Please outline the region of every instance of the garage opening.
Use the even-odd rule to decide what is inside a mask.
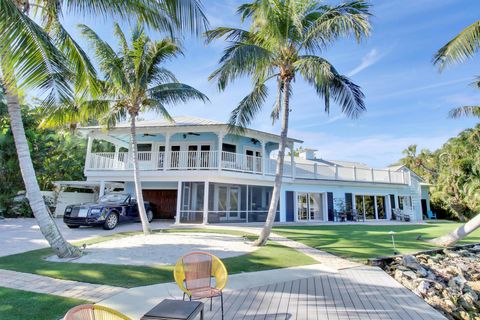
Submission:
[[[143,196],[145,201],[151,202],[154,206],[154,219],[174,219],[176,214],[177,196],[177,190],[143,190]]]

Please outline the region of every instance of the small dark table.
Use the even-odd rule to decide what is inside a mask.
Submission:
[[[203,320],[203,314],[204,304],[199,301],[187,301],[166,299],[153,308],[142,317],[141,320],[189,320],[194,319],[200,312],[200,320]]]

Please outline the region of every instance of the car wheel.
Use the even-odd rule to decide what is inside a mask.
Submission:
[[[75,229],[81,227],[78,225],[67,225],[67,227],[71,229]]]
[[[104,229],[107,230],[111,230],[115,228],[117,226],[118,222],[118,216],[116,213],[112,213],[108,215],[103,226]]]
[[[148,222],[150,223],[153,219],[153,212],[152,210],[148,210],[146,213]]]

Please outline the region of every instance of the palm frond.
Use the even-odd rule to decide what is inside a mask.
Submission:
[[[173,118],[168,111],[163,103],[156,99],[148,99],[142,104],[147,107],[149,111],[150,110],[154,111],[159,114],[170,123],[175,123],[174,119]]]
[[[470,25],[440,49],[435,55],[433,59],[433,63],[439,66],[440,70],[442,70],[448,65],[455,63],[460,63],[472,57],[480,48],[480,20]]]
[[[168,104],[177,104],[181,102],[184,103],[190,100],[200,100],[204,102],[209,101],[208,97],[199,91],[192,87],[182,83],[166,83],[154,87],[148,90],[149,100],[154,100],[158,101],[161,105]]]
[[[480,118],[480,106],[461,106],[463,107],[458,107],[451,110],[450,109],[449,116],[451,118],[458,118],[466,116],[467,117],[476,117]]]
[[[369,21],[370,14],[369,11],[370,5],[364,1],[351,1],[353,2],[344,3],[334,7],[322,6],[320,11],[316,14],[312,13],[305,18],[308,19],[302,23],[307,27],[302,38],[301,47],[311,52],[322,49],[328,44],[340,37],[352,35],[359,41],[370,34],[371,27]]]
[[[49,37],[42,28],[16,7],[14,1],[0,0],[0,59],[3,81],[10,85],[12,89],[17,86],[25,88],[35,88],[46,94],[45,105],[68,101],[72,98],[72,92],[68,83],[73,76],[66,58],[54,45]]]
[[[315,87],[318,95],[324,98],[326,112],[329,112],[330,105],[329,102],[331,98],[339,104],[343,113],[352,118],[357,118],[366,108],[364,102],[364,96],[359,87],[346,77],[339,74],[335,68],[326,60],[317,56],[302,56],[295,64],[295,66],[305,80]]]
[[[271,52],[266,49],[254,44],[238,42],[236,42],[226,49],[220,60],[221,66],[209,76],[209,80],[216,79],[219,90],[224,90],[231,81],[243,75],[265,74],[267,69],[271,67],[272,60],[273,56]]]
[[[268,95],[268,90],[267,86],[263,83],[258,83],[254,88],[252,92],[242,99],[239,104],[231,113],[229,121],[229,131],[233,133],[241,133],[251,122],[261,109]]]
[[[117,55],[107,42],[103,40],[91,29],[85,25],[79,25],[80,33],[84,36],[95,51],[95,57],[101,70],[104,74],[107,80],[110,80],[118,84],[118,87],[128,91],[129,83],[124,72],[122,60]]]

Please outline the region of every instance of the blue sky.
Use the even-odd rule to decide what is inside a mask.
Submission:
[[[314,90],[299,79],[295,82],[291,104],[292,110],[289,135],[305,141],[304,146],[318,149],[318,156],[328,159],[338,159],[364,162],[370,165],[381,167],[394,163],[401,157],[401,153],[409,144],[418,144],[420,148],[435,149],[462,130],[475,125],[477,121],[473,119],[452,120],[447,117],[448,110],[457,106],[480,103],[480,92],[469,85],[480,70],[479,58],[473,59],[462,65],[455,65],[441,73],[430,63],[435,52],[464,28],[479,19],[480,2],[451,0],[390,0],[386,1],[372,1],[372,21],[373,29],[371,37],[358,44],[352,39],[341,40],[320,55],[326,58],[342,73],[351,77],[354,82],[361,86],[366,98],[367,112],[357,120],[345,119],[334,104],[330,115],[324,114],[322,101],[317,97]],[[190,115],[223,121],[227,121],[231,111],[251,87],[248,79],[240,79],[224,92],[218,92],[215,83],[207,82],[207,77],[215,68],[226,43],[219,42],[206,46],[203,39],[188,39],[183,44],[185,56],[168,63],[168,68],[174,72],[182,82],[192,85],[209,96],[211,103],[203,104],[195,102],[169,107],[172,115]],[[235,13],[237,6],[242,2],[235,0],[203,0],[211,26],[239,26],[239,20]],[[105,39],[112,39],[112,28],[111,21],[80,20],[76,17],[66,17],[67,27],[76,35],[75,24],[87,23]],[[269,100],[251,127],[256,129],[276,133],[280,132],[278,125],[272,126],[269,116],[273,102]],[[146,114],[143,118],[151,118],[157,115]],[[272,100],[274,96],[274,87],[270,91]],[[156,39],[162,35],[152,34]]]

